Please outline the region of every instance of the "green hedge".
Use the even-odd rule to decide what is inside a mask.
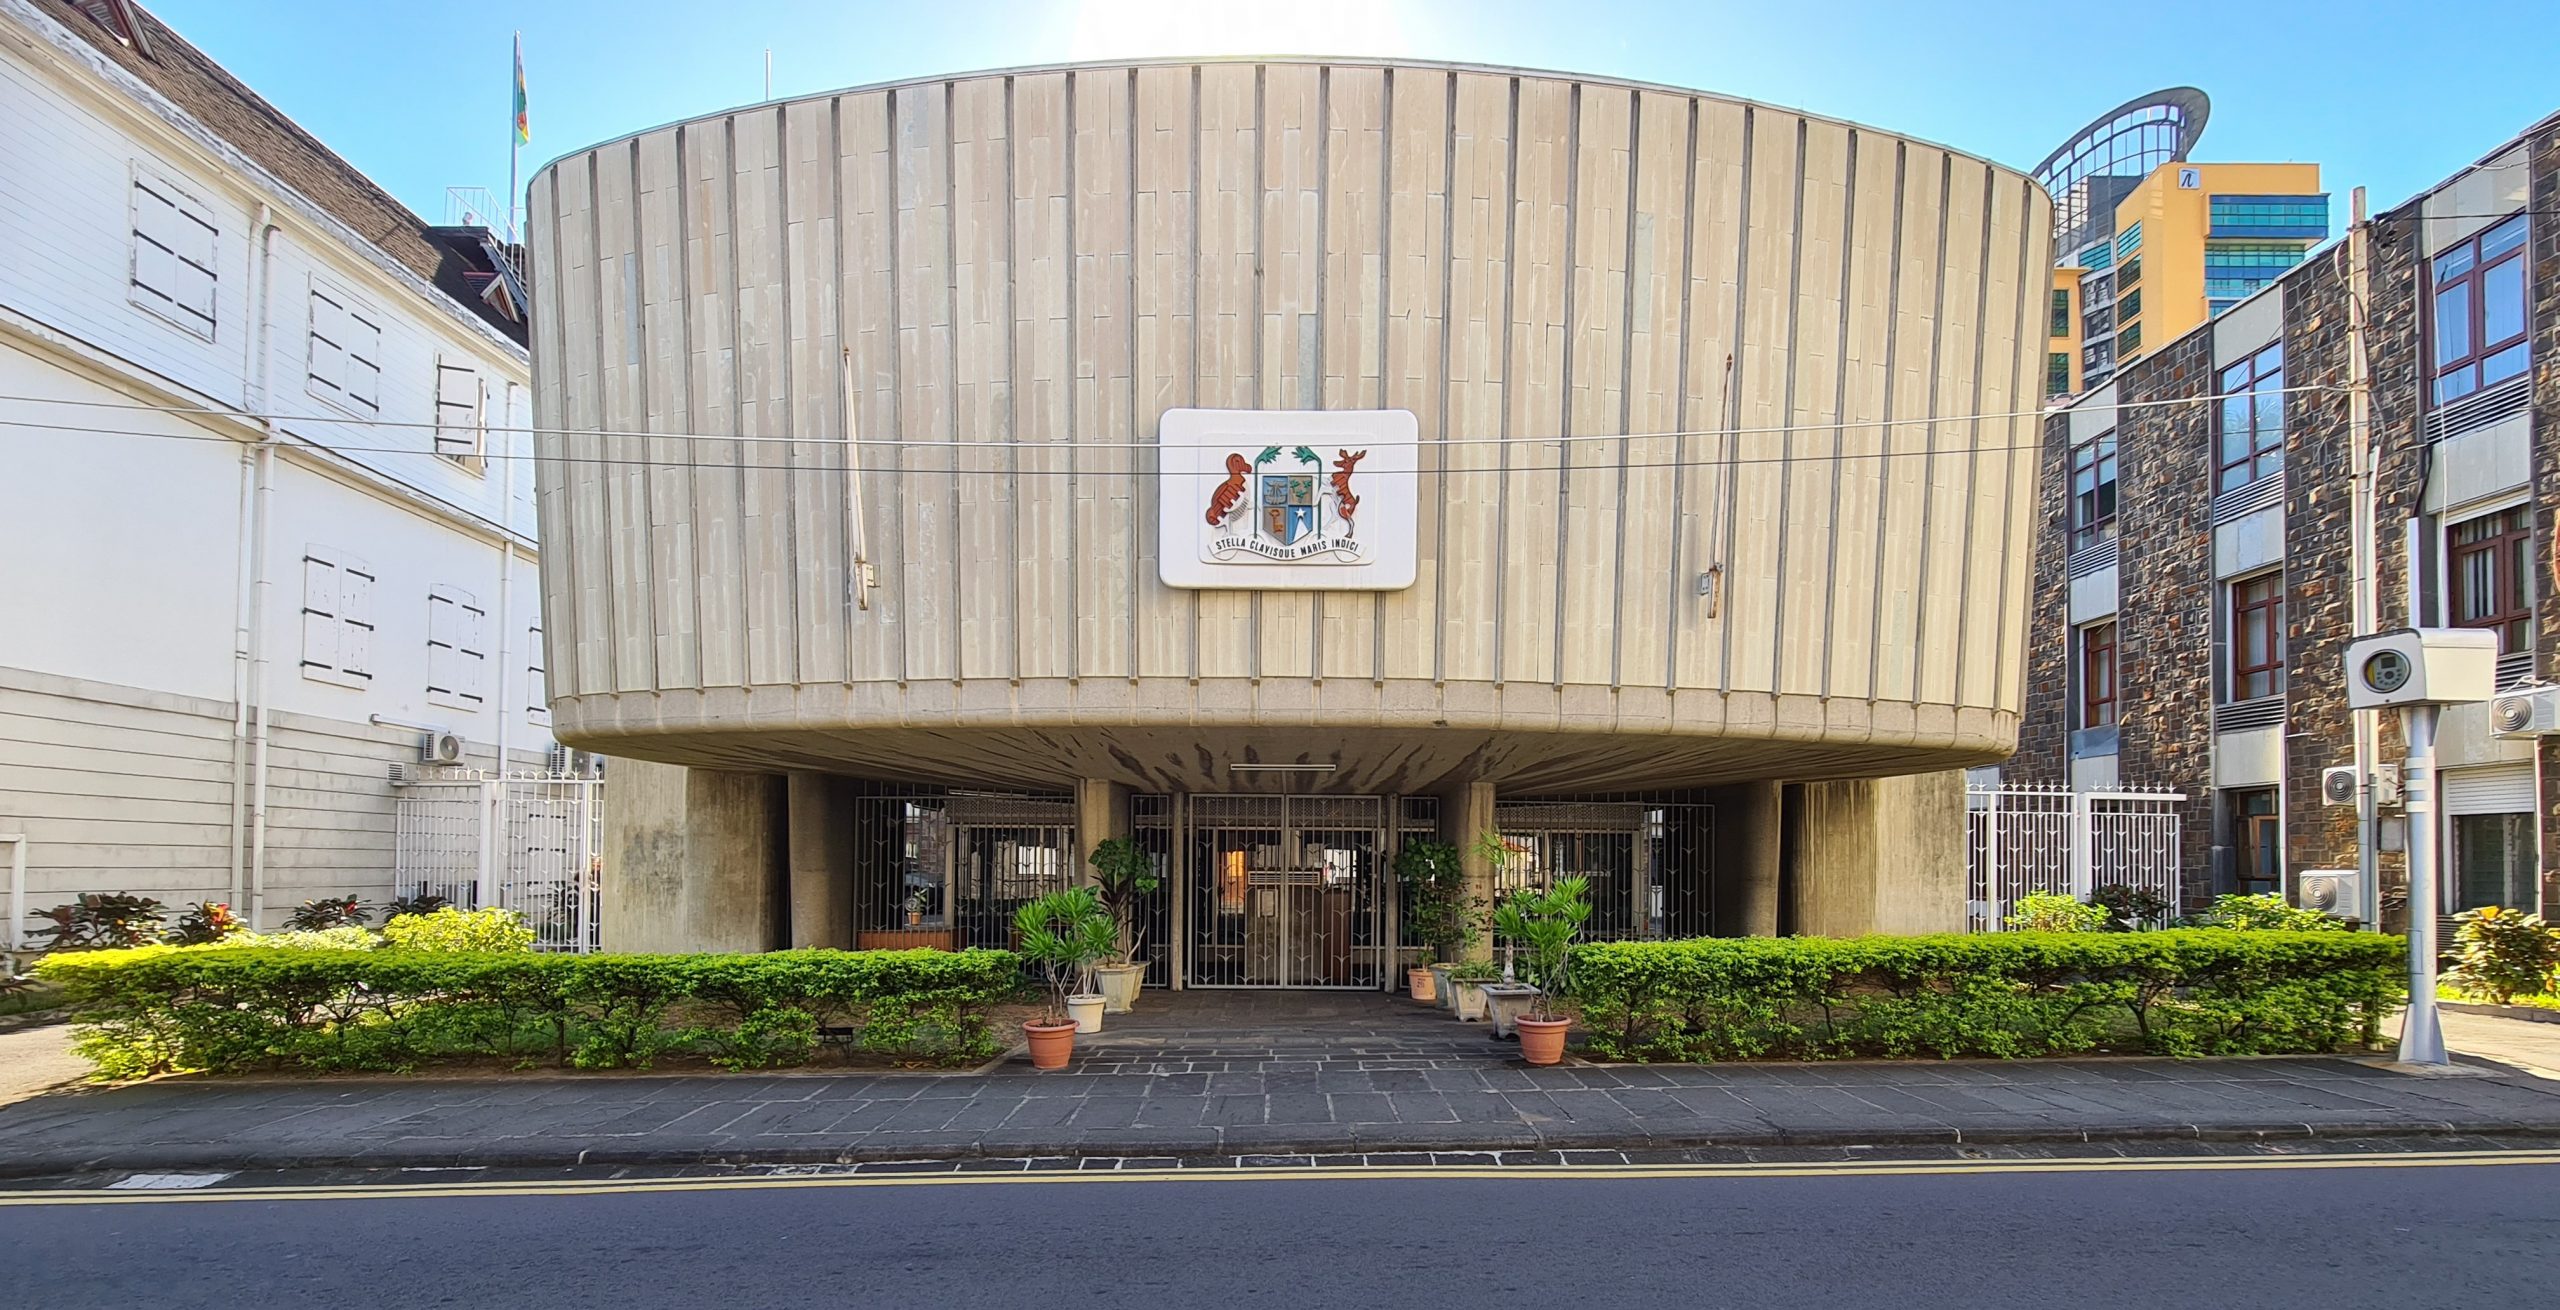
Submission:
[[[77,1047],[105,1077],[124,1078],[178,1070],[404,1070],[440,1060],[498,1057],[524,1068],[546,1063],[588,1068],[647,1068],[662,1054],[698,1054],[734,1070],[800,1064],[829,1048],[910,1063],[968,1063],[1002,1049],[990,1026],[990,1008],[1017,995],[1022,980],[1017,959],[1006,951],[795,951],[753,955],[562,955],[415,951],[145,947],[55,955],[38,964],[37,976],[62,987],[75,1011]]]
[[[1592,1053],[1611,1058],[1670,1061],[1863,1057],[1898,1058],[2019,1057],[2105,1050],[2181,1056],[2323,1052],[2378,1043],[2382,1020],[2405,996],[2405,943],[2397,937],[2358,933],[2196,929],[2114,934],[2015,932],[1969,936],[1719,939],[1585,945],[1574,953],[1574,988]]]

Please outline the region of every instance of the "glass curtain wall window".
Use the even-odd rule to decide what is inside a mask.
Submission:
[[[2230,583],[2231,613],[2231,701],[2244,701],[2281,694],[2285,690],[2283,593],[2281,572],[2272,572]]]
[[[2433,341],[2435,364],[2434,398],[2439,405],[2524,374],[2528,356],[2525,289],[2526,216],[2519,214],[2442,254],[2433,261]]]
[[[2116,625],[2111,622],[2087,626],[2080,631],[2081,721],[2077,726],[2084,730],[2117,725],[2117,690]]]
[[[2284,438],[2284,380],[2282,347],[2280,342],[2220,371],[2217,390],[2220,395],[2216,493],[2230,491],[2282,471]]]
[[[2074,449],[2071,455],[2071,549],[2075,551],[2113,540],[2116,536],[2117,478],[2117,437],[2108,432]]]
[[[2502,656],[2530,649],[2530,601],[2526,582],[2530,570],[2531,528],[2529,511],[2523,506],[2458,523],[2449,530],[2447,544],[2448,619],[2454,626],[2490,629],[2498,634]]]

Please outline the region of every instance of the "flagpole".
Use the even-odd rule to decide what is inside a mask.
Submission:
[[[520,148],[523,136],[522,123],[523,67],[521,34],[519,30],[514,35],[514,80],[511,87],[510,142],[510,172],[507,196],[508,216],[508,239],[510,244],[522,245],[518,215],[518,175]]]

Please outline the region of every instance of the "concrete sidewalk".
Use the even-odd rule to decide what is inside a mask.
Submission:
[[[1036,1073],[1017,1057],[978,1074],[816,1073],[763,1076],[518,1076],[471,1079],[176,1080],[119,1089],[60,1092],[0,1108],[0,1176],[41,1177],[96,1170],[835,1162],[1064,1156],[1179,1157],[1353,1153],[2107,1141],[2560,1133],[2560,1083],[2502,1066],[2473,1077],[2419,1077],[2344,1058],[1527,1067],[1504,1045],[1421,1009],[1362,998],[1311,1013],[1234,1000],[1208,1025],[1168,1007],[1121,1019],[1066,1072]]]

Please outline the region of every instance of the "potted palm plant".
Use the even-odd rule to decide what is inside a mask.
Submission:
[[[1592,911],[1587,897],[1588,880],[1580,876],[1556,879],[1545,891],[1524,890],[1511,895],[1496,911],[1495,928],[1514,943],[1525,980],[1538,989],[1529,1013],[1516,1018],[1523,1060],[1534,1066],[1560,1063],[1571,1019],[1559,1014],[1557,1004],[1569,992],[1572,944]]]
[[[1449,843],[1426,838],[1407,842],[1398,853],[1395,869],[1399,881],[1409,892],[1409,902],[1423,950],[1422,961],[1408,972],[1409,991],[1416,1002],[1434,1003],[1441,994],[1439,977],[1456,957],[1459,901],[1463,893],[1463,871],[1457,847]]]
[[[1107,1014],[1131,1012],[1141,989],[1146,966],[1140,959],[1143,924],[1140,917],[1144,898],[1162,886],[1156,860],[1128,837],[1113,837],[1098,843],[1088,859],[1095,872],[1094,889],[1113,926],[1113,948],[1094,970]]]
[[[1043,984],[1044,1007],[1041,1016],[1023,1024],[1035,1069],[1060,1069],[1068,1062],[1079,1025],[1072,1012],[1078,1001],[1090,1000],[1098,1031],[1100,997],[1082,997],[1076,993],[1092,963],[1113,948],[1112,922],[1090,888],[1076,887],[1053,892],[1023,905],[1016,915],[1017,951],[1037,970]]]

